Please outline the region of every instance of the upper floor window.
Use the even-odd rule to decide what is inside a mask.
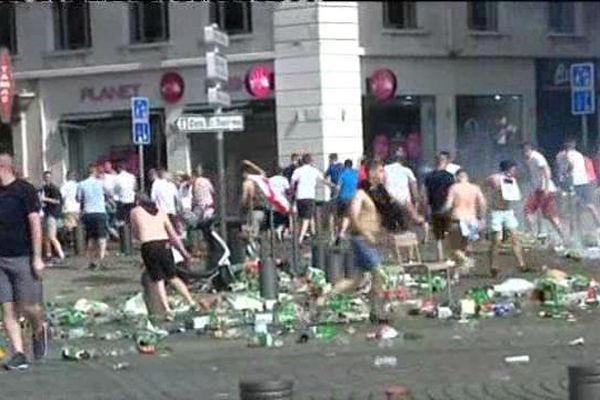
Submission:
[[[390,2],[383,2],[383,22],[384,28],[397,29],[417,29],[417,19],[416,2],[402,1]]]
[[[498,22],[497,3],[489,1],[475,1],[467,3],[468,9],[468,26],[469,30],[478,31],[497,31],[498,27]]]
[[[68,2],[57,2],[53,4],[55,37],[55,48],[58,50],[73,50],[87,48],[91,47],[90,18],[89,7],[89,3]]]
[[[548,2],[549,9],[548,20],[548,30],[553,33],[571,34],[575,33],[575,4],[572,2]]]
[[[17,53],[17,46],[15,8],[15,3],[0,3],[0,47],[6,47],[12,55]]]
[[[140,2],[131,4],[130,15],[131,43],[146,43],[163,42],[169,40],[169,26],[168,3],[164,2]]]
[[[219,27],[219,28],[231,35],[248,33],[252,33],[252,22],[251,3],[249,2],[233,1],[228,1],[224,2],[210,2],[210,23],[216,23]]]

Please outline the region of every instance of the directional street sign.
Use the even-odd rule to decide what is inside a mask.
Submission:
[[[144,97],[133,97],[131,100],[131,111],[132,133],[132,140],[135,145],[148,145],[151,143],[150,116],[150,107],[148,98]]]
[[[176,123],[179,130],[185,133],[205,132],[226,131],[244,131],[244,120],[243,115],[230,115],[226,114],[206,116],[204,115],[191,115],[183,115],[179,118],[178,118]]]
[[[595,87],[594,76],[595,72],[593,63],[580,63],[578,64],[572,64],[570,73],[571,91],[571,107],[573,115],[580,115],[593,114],[595,111]]]
[[[229,93],[225,92],[219,87],[212,87],[208,89],[208,104],[216,104],[223,107],[229,107],[231,104],[231,99]]]
[[[219,80],[225,82],[227,82],[229,78],[228,69],[228,63],[226,58],[222,55],[215,51],[211,52],[206,52],[206,63],[207,79],[212,80]]]
[[[229,45],[229,39],[228,35],[224,32],[219,30],[215,24],[213,24],[204,28],[204,40],[206,44],[212,44],[221,46],[227,48]]]

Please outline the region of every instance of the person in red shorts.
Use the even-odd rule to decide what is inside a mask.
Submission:
[[[533,147],[532,143],[526,142],[522,144],[522,149],[525,160],[529,169],[532,186],[532,191],[528,196],[524,208],[527,226],[531,232],[536,213],[540,210],[544,218],[550,222],[562,240],[561,246],[565,244],[565,237],[560,220],[558,211],[556,195],[557,189],[553,181],[550,167],[545,157]]]

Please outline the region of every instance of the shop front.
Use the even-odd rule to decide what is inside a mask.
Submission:
[[[553,159],[560,150],[566,137],[573,136],[577,138],[581,149],[588,154],[598,149],[598,133],[600,113],[598,111],[598,101],[596,101],[597,108],[596,113],[588,116],[588,146],[583,147],[581,117],[571,114],[570,66],[574,63],[591,62],[595,63],[596,77],[596,99],[600,94],[600,64],[599,60],[581,59],[538,59],[536,63],[537,97],[537,117],[538,121],[537,138],[540,146],[548,156]]]

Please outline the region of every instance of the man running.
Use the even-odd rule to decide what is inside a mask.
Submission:
[[[449,236],[450,246],[453,252],[453,258],[457,265],[467,270],[474,266],[474,261],[466,256],[469,245],[474,242],[479,238],[479,229],[481,225],[480,221],[483,220],[486,212],[486,203],[485,198],[480,188],[476,185],[469,182],[469,176],[465,170],[459,169],[456,173],[456,178],[457,182],[450,187],[446,204],[445,209],[450,212],[452,223]]]
[[[0,244],[0,301],[2,305],[4,328],[14,351],[13,355],[4,366],[7,370],[24,370],[30,366],[25,354],[21,326],[18,320],[20,315],[24,315],[31,324],[34,334],[32,340],[34,359],[39,360],[46,356],[48,338],[43,307],[42,284],[42,274],[44,267],[42,256],[42,227],[40,215],[41,207],[36,189],[30,184],[15,177],[13,157],[3,152],[0,156]]]
[[[65,256],[60,242],[57,237],[57,226],[58,220],[61,216],[63,201],[60,190],[52,181],[52,176],[50,170],[43,173],[43,180],[44,184],[42,190],[42,206],[44,216],[43,220],[44,236],[44,247],[47,261],[52,263],[53,253],[53,249],[61,261],[65,260]]]
[[[413,172],[409,167],[405,166],[406,162],[405,151],[398,151],[392,158],[392,162],[384,167],[385,173],[385,188],[389,193],[398,203],[404,207],[413,221],[427,229],[424,219],[420,216],[415,205],[419,202],[419,197],[417,180]]]
[[[450,217],[444,209],[450,187],[454,184],[455,180],[453,175],[446,170],[449,162],[448,156],[444,153],[440,153],[436,158],[436,166],[435,170],[426,176],[424,184],[425,188],[424,194],[430,209],[431,222],[433,233],[437,243],[437,261],[444,261],[444,256],[443,241],[450,228]]]
[[[589,179],[585,163],[585,157],[576,148],[576,140],[570,139],[566,141],[564,150],[557,155],[556,159],[559,170],[559,178],[565,188],[569,189],[572,187],[575,193],[579,211],[583,208],[587,209],[592,215],[594,219],[596,227],[600,227],[600,213],[595,205],[594,192],[594,188]],[[577,218],[580,221],[580,212],[576,212]],[[579,228],[582,225],[578,223]]]
[[[159,173],[159,178],[154,181],[151,192],[151,200],[156,203],[159,208],[167,214],[171,222],[172,226],[177,227],[177,206],[179,203],[179,192],[176,186],[172,180],[172,176],[168,171],[161,169]]]
[[[500,162],[500,172],[492,175],[487,180],[488,187],[491,191],[490,196],[490,230],[493,235],[489,254],[490,270],[493,277],[498,276],[497,259],[498,253],[502,238],[505,228],[509,233],[511,238],[513,251],[517,260],[519,269],[525,272],[526,268],[522,249],[517,236],[518,221],[513,208],[515,203],[521,200],[521,194],[516,177],[516,164],[514,161],[507,160]]]
[[[87,243],[87,255],[90,262],[89,269],[93,270],[99,267],[104,267],[103,263],[106,255],[107,235],[107,220],[105,196],[105,187],[99,177],[99,171],[97,165],[91,164],[88,168],[89,175],[87,179],[79,183],[78,188],[77,199],[82,205],[83,210],[82,221],[85,227]]]
[[[77,187],[78,189],[77,175],[75,171],[68,171],[66,179],[61,188],[61,192],[64,202],[63,215],[64,227],[67,232],[69,237],[68,241],[73,245],[75,242],[74,230],[79,224],[80,218],[81,206],[77,199]]]
[[[373,198],[370,192],[384,190],[382,185],[384,178],[384,170],[382,161],[371,161],[368,166],[368,184],[363,188],[359,189],[351,202],[349,212],[351,228],[351,244],[354,252],[357,265],[365,272],[370,272],[372,280],[370,292],[371,304],[371,321],[377,314],[377,300],[381,291],[383,279],[380,269],[381,265],[381,256],[375,246],[380,238],[382,219],[377,205],[378,197]],[[357,289],[363,279],[362,275],[352,279],[345,279],[337,283],[333,288],[329,295],[351,292]],[[323,296],[316,301],[318,305],[324,305],[327,297]]]
[[[550,167],[545,157],[539,152],[534,147],[529,141],[522,144],[522,151],[529,170],[532,186],[532,192],[528,195],[524,209],[526,221],[529,231],[533,230],[535,215],[539,209],[542,214],[552,225],[560,237],[563,244],[565,243],[565,237],[560,220],[558,211],[556,195],[557,189],[553,181]]]

